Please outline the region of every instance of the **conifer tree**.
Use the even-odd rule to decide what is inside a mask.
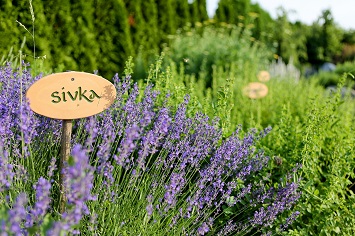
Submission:
[[[34,17],[34,32],[36,51],[36,58],[40,58],[37,60],[44,60],[45,68],[49,67],[49,69],[52,65],[52,62],[51,47],[50,41],[53,36],[52,31],[52,27],[47,21],[47,19],[45,13],[44,5],[42,0],[33,0],[33,4],[32,2],[34,13],[33,11]],[[47,58],[48,59],[43,59],[43,58]]]
[[[216,15],[215,13],[214,19],[215,19],[220,22],[229,22],[230,19],[234,17],[232,9],[229,7],[230,1],[231,0],[220,0],[218,4],[218,8],[216,10]]]
[[[188,5],[190,5],[190,9],[191,21],[194,25],[195,22],[200,22],[200,19],[199,8],[197,0],[194,0],[193,2]]]
[[[37,62],[38,57],[43,58],[47,55],[50,59],[50,43],[48,40],[50,34],[50,28],[47,23],[44,14],[43,4],[42,1],[36,0],[32,2],[23,0],[19,1],[16,1],[11,7],[6,9],[11,4],[5,4],[5,10],[10,10],[9,15],[12,16],[9,20],[12,21],[10,25],[14,25],[9,32],[9,38],[15,39],[16,45],[9,45],[6,47],[15,46],[13,53],[19,55],[18,51],[22,43],[23,38],[26,37],[26,43],[25,43],[21,53],[23,55],[22,59],[31,62],[33,69]],[[51,67],[49,59],[47,61],[47,68]],[[11,18],[15,16],[17,18]],[[8,16],[4,18],[5,20]]]
[[[157,5],[155,0],[144,0],[141,2],[142,16],[145,23],[145,27],[143,29],[145,37],[145,45],[144,50],[150,50],[154,52],[154,53],[158,51],[159,45],[159,44],[161,40],[159,33],[158,22],[158,12]]]
[[[318,66],[325,62],[332,62],[337,55],[341,53],[341,40],[342,34],[340,30],[336,26],[330,10],[324,10],[321,15],[317,21],[313,23],[307,36],[307,50],[308,58],[309,62],[313,64]]]
[[[133,49],[131,37],[128,22],[128,15],[123,0],[108,1],[102,0],[96,0],[95,5],[95,29],[97,33],[97,41],[100,46],[100,53],[97,59],[98,63],[99,73],[107,78],[111,78],[115,73],[123,71],[123,69],[125,62],[133,53]]]
[[[339,55],[341,51],[341,45],[342,33],[340,29],[336,27],[331,11],[328,9],[323,11],[321,16],[318,20],[323,22],[322,27],[320,46],[321,45],[323,49],[323,57],[324,61],[329,61],[327,62],[333,61],[334,57]]]
[[[158,13],[158,23],[160,31],[160,34],[163,35],[175,34],[177,28],[176,25],[176,7],[175,0],[156,0]]]
[[[209,18],[207,11],[207,7],[206,0],[196,0],[198,7],[198,13],[200,22],[202,22],[208,20]]]
[[[142,0],[137,0],[133,1],[129,0],[125,0],[125,4],[127,9],[128,16],[128,20],[134,51],[136,56],[140,46],[145,44],[147,37],[145,34],[146,23],[143,18],[142,7]]]
[[[277,41],[277,46],[276,51],[277,55],[281,56],[284,61],[288,63],[289,59],[293,59],[297,63],[298,59],[297,52],[297,46],[293,38],[293,32],[292,27],[288,19],[288,14],[286,10],[284,8],[280,7],[279,9],[278,7],[278,16],[276,20],[275,30],[274,35],[276,43]]]
[[[7,56],[11,47],[13,47],[13,53],[17,53],[20,48],[21,42],[25,34],[16,21],[18,18],[18,12],[16,8],[11,1],[4,0],[0,0],[0,59]]]
[[[267,44],[270,45],[272,44],[272,34],[271,34],[273,27],[274,21],[271,17],[270,14],[260,7],[260,5],[256,3],[251,5],[250,10],[251,17],[251,21],[250,23],[254,24],[253,31],[252,29],[253,37],[254,37],[258,40],[262,41]]]
[[[180,28],[186,25],[191,20],[190,17],[189,5],[188,0],[176,0],[176,7],[177,23],[177,27]]]
[[[236,16],[235,21],[231,21],[231,23],[237,24],[241,23],[243,24],[247,24],[249,20],[250,4],[250,0],[233,0],[232,2],[232,6],[236,14]]]
[[[79,70],[85,71],[90,73],[98,69],[97,59],[99,55],[99,46],[96,40],[96,32],[94,26],[94,0],[78,0],[76,1],[72,0],[71,7],[71,15],[73,19],[73,29],[76,33],[76,37],[72,39],[75,40],[71,43],[75,46],[73,52],[73,59],[77,62]]]
[[[296,45],[297,58],[294,59],[296,66],[298,62],[301,63],[305,63],[308,61],[307,46],[307,33],[309,29],[309,27],[307,25],[303,24],[299,21],[296,21],[292,26],[293,36],[293,40]]]
[[[74,20],[71,14],[71,4],[70,0],[62,0],[59,5],[58,1],[44,0],[43,5],[47,23],[51,26],[51,33],[52,33],[50,41],[51,55],[51,60],[55,69],[60,71],[73,70],[78,70],[78,65],[74,57],[74,52],[76,47],[75,43],[77,38],[76,33],[74,30]]]
[[[225,22],[238,25],[240,22],[243,26],[244,25],[248,22],[249,18],[248,14],[250,11],[250,0],[220,0],[218,7],[216,11],[215,19],[219,21],[220,22]]]

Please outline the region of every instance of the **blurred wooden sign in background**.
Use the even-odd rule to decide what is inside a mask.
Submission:
[[[252,99],[257,99],[265,97],[268,93],[268,88],[266,85],[259,82],[252,82],[243,88],[243,92],[245,96],[247,96]]]

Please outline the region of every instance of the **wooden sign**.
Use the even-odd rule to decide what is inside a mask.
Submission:
[[[69,158],[71,141],[72,125],[72,120],[91,116],[101,112],[108,108],[114,101],[116,97],[116,90],[113,84],[107,80],[97,75],[81,72],[63,72],[49,75],[35,82],[26,92],[26,96],[29,101],[31,110],[41,115],[56,119],[62,119],[62,125],[61,148],[59,170],[60,175],[59,188],[60,203],[59,204],[59,212],[64,214],[67,202],[67,190],[64,183],[65,174],[62,170]]]
[[[97,114],[108,108],[114,101],[116,97],[116,90],[113,84],[107,80],[99,76],[92,74],[81,72],[64,72],[49,75],[44,77],[33,84],[26,92],[26,97],[29,99],[30,107],[34,112],[47,117],[65,120],[83,118]]]
[[[259,81],[264,82],[266,82],[270,80],[270,75],[268,71],[261,71],[257,74],[259,75],[257,76]]]
[[[244,87],[243,91],[244,95],[245,95],[252,99],[256,99],[265,97],[268,93],[268,87],[264,84],[257,82],[251,82],[253,83],[249,83],[246,87]]]

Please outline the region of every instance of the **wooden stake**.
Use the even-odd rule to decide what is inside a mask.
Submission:
[[[60,194],[59,211],[60,213],[64,213],[67,201],[67,197],[66,195],[67,191],[64,184],[65,174],[63,173],[62,172],[64,168],[64,163],[68,161],[70,153],[71,147],[71,142],[72,124],[72,120],[63,120],[62,125],[61,147],[60,158],[59,170],[60,174]]]

